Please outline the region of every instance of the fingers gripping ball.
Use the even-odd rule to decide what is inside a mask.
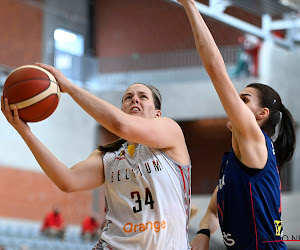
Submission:
[[[60,90],[55,78],[50,72],[40,67],[33,65],[24,65],[11,72],[4,83],[3,92],[3,97],[8,99],[10,106],[11,111],[15,105],[18,109],[19,117],[26,122],[36,122],[44,120],[54,112],[58,105],[60,97]]]

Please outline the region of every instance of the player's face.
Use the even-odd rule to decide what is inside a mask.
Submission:
[[[256,117],[261,112],[261,108],[259,104],[260,102],[259,98],[259,94],[257,90],[254,88],[248,87],[239,93],[241,99],[253,113],[255,116]],[[232,132],[232,125],[230,121],[228,119],[227,126]]]
[[[134,84],[129,87],[126,91],[123,97],[122,106],[121,110],[128,114],[142,117],[151,119],[152,118],[159,117],[160,115],[160,111],[155,109],[154,101],[153,98],[151,90],[146,86],[142,84]]]
[[[250,110],[254,113],[255,117],[261,112],[261,108],[259,104],[260,102],[259,98],[259,94],[257,90],[254,88],[248,87],[241,91],[240,96],[241,100],[247,105]]]

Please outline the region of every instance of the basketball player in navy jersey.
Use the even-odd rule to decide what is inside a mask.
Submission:
[[[279,172],[287,161],[292,157],[295,145],[295,132],[293,119],[290,113],[284,106],[278,93],[268,86],[256,83],[248,85],[241,93],[237,93],[227,73],[223,59],[209,30],[196,7],[194,0],[178,0],[183,6],[189,19],[194,36],[197,49],[200,56],[220,99],[229,119],[227,126],[232,131],[232,148],[230,152],[225,154],[222,163],[218,185],[212,196],[210,204],[204,217],[200,223],[200,229],[191,243],[192,249],[208,249],[210,233],[214,233],[220,224],[225,245],[229,249],[287,249],[282,239],[283,231],[283,225],[281,221],[281,189]],[[277,137],[273,143],[271,139],[275,134],[275,127],[280,121],[280,126]]]

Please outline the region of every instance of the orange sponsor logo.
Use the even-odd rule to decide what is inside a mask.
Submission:
[[[152,221],[145,223],[135,224],[135,225],[129,222],[128,223],[124,225],[123,229],[125,233],[138,232],[142,232],[146,230],[154,230],[155,232],[159,232],[160,230],[165,228],[166,226],[166,222],[164,221],[158,222],[160,221],[150,222]]]

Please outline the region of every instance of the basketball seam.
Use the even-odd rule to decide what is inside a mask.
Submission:
[[[50,82],[49,86],[46,89],[39,93],[25,100],[14,103],[12,103],[9,105],[12,111],[13,107],[11,106],[15,105],[18,106],[19,104],[27,101],[34,98],[35,97],[42,94],[48,90],[51,86],[51,83],[54,81],[49,80]],[[50,96],[54,94],[56,94],[58,96],[59,96],[59,92],[60,93],[58,84],[55,84],[58,86],[56,86],[57,88],[55,93],[54,92],[49,95]],[[47,96],[45,97],[37,102],[37,103],[47,98],[49,96]],[[19,108],[17,107],[18,109],[22,109],[27,107],[29,106],[24,106],[26,107]]]
[[[58,84],[57,82],[52,80],[49,78],[50,79],[38,78],[31,78],[33,79],[28,79],[20,81],[9,86],[3,93],[3,96],[7,91],[8,90],[13,87],[21,83],[23,83],[27,81],[38,80],[40,80],[49,81],[50,83],[48,87],[50,86],[51,82],[55,83],[57,86]]]
[[[56,81],[56,80],[52,73],[51,73],[47,70],[39,66],[33,65],[24,65],[15,69],[11,72],[10,73],[7,78],[10,78],[8,77],[17,71],[23,69],[32,68],[30,69],[35,69],[39,70],[43,72],[48,76],[50,80],[53,79]]]
[[[50,107],[41,115],[35,119],[33,120],[38,120],[44,115],[52,108],[54,104],[56,99],[54,99],[54,100]],[[34,104],[36,104],[44,100],[44,99],[43,99],[38,102]],[[52,94],[47,97],[54,95],[56,95],[56,94]]]

